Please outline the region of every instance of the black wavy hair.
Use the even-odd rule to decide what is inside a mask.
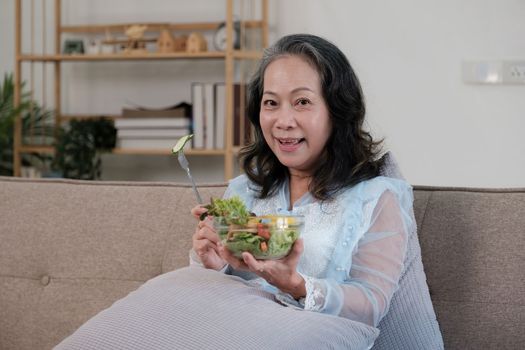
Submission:
[[[259,198],[265,198],[273,194],[276,190],[289,177],[288,168],[281,164],[265,141],[260,124],[259,117],[264,85],[264,73],[270,63],[283,56],[299,56],[311,64],[319,73],[323,97],[326,103],[332,124],[332,131],[311,181],[309,191],[318,200],[328,200],[343,189],[379,175],[380,161],[377,159],[382,141],[375,141],[369,132],[363,129],[365,117],[365,103],[360,83],[346,56],[332,43],[318,36],[307,34],[295,34],[283,37],[265,51],[259,66],[248,86],[246,114],[254,128],[252,140],[240,150],[241,165],[248,178],[259,186]]]

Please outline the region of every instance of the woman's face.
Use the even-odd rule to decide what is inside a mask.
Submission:
[[[265,140],[281,163],[289,168],[291,174],[300,175],[312,175],[324,150],[327,141],[331,133],[332,126],[327,107],[323,97],[319,74],[307,61],[299,56],[285,56],[277,59],[268,65],[264,73],[264,83],[260,114],[260,123]]]

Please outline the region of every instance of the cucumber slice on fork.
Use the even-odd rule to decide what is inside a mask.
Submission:
[[[192,139],[194,135],[193,134],[189,134],[180,138],[172,149],[172,153],[175,154],[179,152],[180,151],[182,151],[186,143]]]

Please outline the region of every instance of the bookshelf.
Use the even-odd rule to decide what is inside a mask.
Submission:
[[[63,98],[61,81],[66,78],[62,74],[63,65],[69,62],[90,62],[94,63],[104,61],[142,61],[141,64],[147,64],[147,61],[173,61],[175,65],[177,60],[218,60],[224,62],[225,106],[225,140],[223,149],[189,149],[185,153],[192,156],[213,157],[222,157],[224,165],[224,180],[230,179],[234,174],[235,158],[240,148],[234,145],[234,90],[236,65],[243,60],[256,60],[261,57],[263,48],[268,45],[268,0],[236,0],[242,2],[258,2],[260,7],[259,19],[234,18],[234,10],[235,0],[223,0],[226,11],[225,17],[216,22],[166,23],[149,22],[145,23],[120,23],[88,25],[62,25],[62,0],[53,0],[53,22],[54,53],[50,54],[33,52],[22,52],[22,41],[24,26],[29,25],[23,22],[22,6],[28,4],[22,0],[16,0],[15,9],[15,105],[20,104],[22,90],[22,66],[23,62],[50,64],[54,67],[52,77],[54,108],[54,125],[59,126],[74,119],[90,119],[101,115],[77,114],[62,114],[61,107]],[[224,51],[215,51],[211,49],[212,43],[208,42],[208,50],[200,52],[172,52],[166,53],[154,52],[134,53],[74,54],[63,54],[64,35],[71,34],[91,35],[105,33],[121,33],[132,25],[147,25],[149,34],[167,29],[173,32],[184,31],[213,33],[222,23],[226,23],[226,47]],[[15,121],[13,156],[14,176],[21,176],[21,154],[28,153],[53,154],[54,150],[53,146],[23,143],[21,115]],[[234,21],[239,21],[242,35],[243,31],[257,34],[259,47],[245,47],[241,39],[239,48],[234,47]],[[170,155],[170,149],[143,149],[116,148],[111,152],[115,154],[142,155]],[[104,114],[104,117],[119,118],[119,115]]]

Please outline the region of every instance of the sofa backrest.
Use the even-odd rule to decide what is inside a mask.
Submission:
[[[188,212],[196,203],[191,187],[185,184],[121,182],[97,182],[66,180],[32,180],[0,177],[0,349],[50,349],[90,318],[146,281],[160,274],[187,265],[195,222]],[[425,187],[415,187],[415,211],[423,260],[431,294],[444,339],[446,349],[474,349],[479,348],[518,349],[525,341],[524,323],[525,305],[524,275],[525,225],[525,190],[495,190]],[[220,197],[225,189],[225,184],[199,185],[203,198]]]
[[[432,187],[414,186],[415,212],[424,266],[431,296],[443,336],[446,349],[521,349],[525,343],[525,222],[525,189],[485,189]]]

